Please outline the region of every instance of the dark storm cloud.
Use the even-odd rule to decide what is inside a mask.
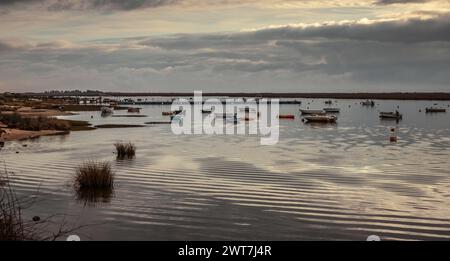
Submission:
[[[146,8],[157,7],[175,4],[181,1],[179,0],[0,0],[0,6],[25,6],[29,4],[40,4],[49,10],[55,11],[64,10],[85,10],[94,9],[117,10],[130,10],[142,8]]]

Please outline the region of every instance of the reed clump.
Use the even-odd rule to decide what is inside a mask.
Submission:
[[[7,177],[2,175],[0,178],[0,241],[13,241],[26,240],[27,238],[26,234],[23,220],[21,214],[21,210],[18,206],[18,200],[12,190],[7,179]]]
[[[75,187],[78,192],[82,192],[86,190],[113,189],[114,185],[114,173],[112,172],[110,164],[107,162],[103,162],[89,161],[85,162],[77,168],[75,178]]]
[[[116,149],[117,158],[122,159],[128,158],[129,159],[135,157],[136,150],[136,146],[132,143],[130,142],[126,143],[120,142],[118,142],[114,144],[114,145]]]

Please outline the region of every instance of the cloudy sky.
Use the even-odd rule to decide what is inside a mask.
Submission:
[[[298,92],[409,91],[450,91],[450,0],[0,0],[0,91],[37,91],[57,89],[92,89],[116,91],[246,91]]]

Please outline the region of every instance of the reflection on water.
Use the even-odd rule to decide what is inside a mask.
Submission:
[[[55,213],[67,213],[72,222],[79,224],[102,223],[82,231],[82,239],[107,240],[227,240],[300,240],[349,239],[364,240],[368,235],[376,234],[385,239],[450,239],[450,149],[450,114],[425,114],[422,109],[434,103],[411,101],[378,101],[374,108],[361,107],[358,101],[340,100],[331,106],[341,108],[338,124],[312,125],[301,123],[296,105],[281,105],[280,114],[296,114],[296,120],[280,120],[280,142],[273,146],[261,146],[257,136],[210,135],[174,136],[170,130],[170,125],[154,125],[144,128],[120,129],[101,129],[85,132],[75,132],[63,137],[44,137],[38,140],[8,143],[0,153],[8,168],[16,174],[15,185],[20,194],[34,194],[39,186],[40,199],[27,214],[44,216]],[[75,195],[70,184],[77,165],[90,159],[111,161],[116,177],[114,193],[109,195]],[[144,117],[101,117],[99,112],[85,112],[70,118],[90,121],[94,124],[141,124],[145,122],[168,120],[160,115],[168,106],[141,106]],[[136,158],[132,160],[116,160],[113,144],[118,141],[131,141],[137,145]],[[379,111],[394,111],[398,106],[404,117],[401,122],[381,121],[378,117]],[[303,100],[311,110],[324,108],[323,100]],[[397,127],[398,143],[389,143],[390,127]]]
[[[98,203],[102,202],[103,203],[109,203],[113,194],[113,189],[111,188],[107,188],[103,189],[80,189],[76,190],[77,201],[78,200],[79,201],[85,205],[89,205],[94,206]]]

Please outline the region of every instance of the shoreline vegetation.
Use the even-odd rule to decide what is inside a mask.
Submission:
[[[82,111],[101,111],[103,106],[101,97],[110,96],[151,96],[168,97],[193,96],[193,92],[172,92],[134,93],[91,91],[53,91],[38,93],[0,93],[0,142],[16,140],[34,139],[42,136],[57,135],[65,135],[73,131],[83,131],[94,130],[98,128],[126,128],[145,127],[145,125],[170,124],[170,122],[147,122],[143,125],[117,124],[105,124],[93,126],[88,121],[78,121],[63,119],[57,119],[58,116],[70,116]],[[362,99],[421,100],[450,100],[450,93],[438,92],[409,92],[402,93],[398,92],[386,93],[270,93],[266,92],[258,93],[228,93],[208,92],[201,95],[206,96],[250,97],[267,98],[287,98]],[[134,114],[120,114],[111,116],[116,118],[146,117],[146,115]],[[114,110],[127,110],[131,107],[121,106],[116,103],[110,103]]]
[[[251,97],[274,98],[309,98],[346,99],[370,99],[393,100],[450,100],[450,92],[390,92],[368,93],[324,93],[299,93],[293,92],[289,93],[261,92],[211,92],[203,92],[202,96],[217,96],[240,97]],[[11,94],[26,97],[60,97],[60,98],[73,96],[78,97],[107,96],[150,96],[172,97],[185,96],[193,96],[194,92],[115,92],[87,91],[83,92],[79,91],[48,91],[50,92],[32,93],[19,93]],[[76,111],[72,109],[69,111]]]
[[[84,226],[69,227],[65,220],[65,215],[57,214],[44,217],[36,216],[32,217],[24,215],[24,210],[30,209],[36,201],[33,196],[23,196],[19,197],[16,193],[13,183],[14,175],[10,175],[5,166],[5,170],[0,170],[0,241],[54,241],[62,238],[82,228]]]
[[[79,121],[58,119],[53,117],[41,116],[35,116],[23,115],[19,112],[8,113],[0,112],[0,121],[2,126],[0,130],[0,142],[19,140],[34,139],[43,136],[65,135],[70,133],[70,131],[78,131],[91,130],[96,128],[91,127],[91,124],[85,121]]]

